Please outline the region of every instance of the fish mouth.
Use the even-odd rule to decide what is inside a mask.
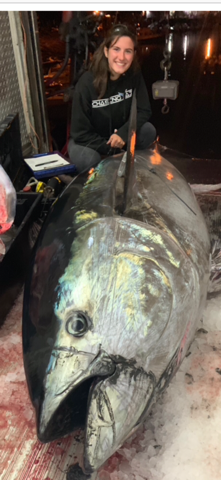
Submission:
[[[108,354],[101,349],[97,355],[84,352],[79,352],[74,349],[62,347],[53,349],[44,380],[44,392],[36,408],[37,418],[37,434],[40,441],[46,443],[54,440],[72,432],[77,428],[85,426],[87,411],[87,406],[90,388],[95,379],[105,378],[112,374],[115,370],[115,363]]]
[[[143,417],[149,409],[153,398],[156,381],[154,374],[151,372],[147,373],[141,368],[136,366],[125,360],[125,362],[116,364],[115,372],[110,376],[105,379],[99,381],[91,387],[88,404],[87,421],[85,432],[84,465],[84,469],[85,473],[89,474],[95,471],[102,466],[105,462],[125,441],[130,436],[136,431],[140,424]]]
[[[44,381],[44,391],[41,404],[37,412],[38,438],[44,443],[52,441],[70,433],[80,427],[85,428],[84,470],[85,474],[90,474],[98,469],[122,444],[139,425],[139,420],[146,410],[153,395],[155,384],[155,377],[151,372],[147,373],[140,367],[122,357],[111,357],[102,349],[97,355],[81,352],[68,348],[58,348],[53,350]]]

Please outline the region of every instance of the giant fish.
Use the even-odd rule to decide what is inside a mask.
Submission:
[[[147,150],[134,152],[135,138],[135,126],[132,115],[128,152],[103,159],[91,176],[81,175],[74,180],[54,204],[38,240],[25,287],[23,315],[23,341],[25,370],[31,399],[36,411],[38,438],[43,442],[49,442],[73,431],[80,426],[85,429],[84,456],[84,471],[87,475],[97,470],[143,422],[150,409],[179,367],[192,341],[205,304],[209,276],[210,242],[203,216],[191,188],[177,169],[158,153],[157,146]]]

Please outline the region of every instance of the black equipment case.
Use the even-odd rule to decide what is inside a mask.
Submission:
[[[12,228],[0,236],[5,246],[5,254],[0,254],[0,325],[2,324],[7,314],[11,308],[24,282],[25,277],[30,258],[33,245],[30,235],[31,226],[39,217],[43,208],[42,203],[43,197],[41,193],[30,192],[26,193],[22,191],[27,182],[30,177],[30,172],[23,159],[18,114],[14,115],[8,115],[0,124],[0,163],[3,167],[10,178],[15,188],[17,195],[16,215]]]

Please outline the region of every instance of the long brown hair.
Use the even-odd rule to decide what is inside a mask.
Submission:
[[[134,44],[135,55],[131,66],[135,71],[138,67],[138,62],[136,56],[137,43],[137,39],[136,35],[132,32],[128,26],[124,24],[118,24],[111,28],[106,37],[94,54],[90,67],[90,69],[94,76],[94,85],[96,90],[98,94],[98,99],[103,98],[106,90],[107,86],[109,71],[108,60],[103,52],[105,47],[108,49],[118,41],[118,39],[124,36],[131,38]]]

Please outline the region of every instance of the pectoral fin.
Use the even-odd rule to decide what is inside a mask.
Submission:
[[[126,364],[117,364],[115,374],[100,382],[91,390],[89,401],[89,407],[87,421],[84,462],[86,472],[91,472],[99,468],[120,446],[130,434],[150,401],[154,389],[155,383],[153,374],[146,374],[143,369]]]

